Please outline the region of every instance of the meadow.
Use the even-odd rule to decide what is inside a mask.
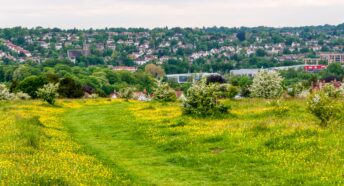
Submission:
[[[317,119],[306,111],[306,101],[296,99],[282,100],[288,111],[277,112],[272,101],[259,99],[246,99],[235,101],[223,101],[232,108],[229,114],[211,118],[199,118],[182,115],[180,103],[168,103],[127,101],[104,99],[92,99],[88,100],[58,100],[56,106],[50,106],[40,101],[0,102],[0,185],[344,185],[344,122],[343,118],[331,123],[327,128],[320,127]],[[337,103],[343,105],[343,101]]]

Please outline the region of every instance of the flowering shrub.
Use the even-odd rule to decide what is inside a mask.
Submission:
[[[5,86],[7,85],[1,84],[0,85],[0,100],[10,100],[14,99],[15,95],[9,92],[9,89]]]
[[[253,83],[250,88],[251,94],[252,97],[263,98],[277,98],[281,96],[283,92],[283,90],[282,83],[283,79],[279,74],[278,72],[272,71],[261,71],[253,78]]]
[[[15,94],[16,99],[23,100],[27,100],[31,98],[31,96],[29,96],[29,94],[21,92],[19,92]]]
[[[130,98],[131,100],[134,96],[134,88],[130,87],[126,87],[128,88],[124,88],[120,90],[118,94],[119,94],[119,97],[125,99],[127,102]]]
[[[43,88],[38,89],[37,94],[38,97],[43,99],[45,101],[52,105],[56,104],[55,103],[55,101],[58,96],[57,90],[59,85],[58,84],[54,84],[50,83],[45,85],[44,84]]]
[[[329,96],[329,95],[322,91],[319,92],[310,96],[308,101],[307,104],[307,108],[309,111],[311,113],[318,118],[321,122],[321,126],[326,127],[331,119],[335,116],[338,110],[335,106],[334,107],[333,101]]]
[[[0,84],[0,100],[16,100],[14,99],[26,100],[32,98],[26,93],[21,92],[15,93],[10,93],[9,89],[3,84]]]
[[[165,102],[171,102],[176,101],[176,95],[175,91],[171,88],[169,86],[167,83],[164,83],[159,81],[157,84],[157,87],[154,92],[154,100]]]
[[[202,116],[206,116],[219,114],[228,112],[228,107],[225,107],[227,106],[221,104],[218,99],[219,97],[219,85],[217,84],[211,84],[207,85],[206,81],[203,80],[198,83],[193,85],[188,91],[187,94],[186,99],[183,103],[183,113],[186,114],[190,114]]]
[[[342,96],[342,93],[340,89],[335,89],[337,88],[333,85],[331,84],[327,84],[320,90],[323,92],[327,95],[332,98],[338,98]]]

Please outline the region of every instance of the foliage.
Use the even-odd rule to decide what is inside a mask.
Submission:
[[[288,90],[288,94],[293,97],[300,97],[302,93],[302,92],[306,90],[306,88],[303,84],[302,82],[299,82],[295,84],[291,87],[291,90]]]
[[[319,92],[314,94],[310,96],[307,103],[307,107],[308,111],[318,118],[321,122],[320,125],[324,127],[328,126],[329,123],[334,117],[338,111],[338,107],[337,109],[332,99],[328,94],[323,91],[319,91]]]
[[[0,84],[0,101],[3,100],[10,100],[14,99],[15,95],[11,93],[10,92],[8,88],[7,89],[6,85],[2,84]]]
[[[145,72],[152,75],[153,77],[157,78],[161,78],[163,77],[165,73],[163,69],[161,67],[154,64],[147,64],[145,67]]]
[[[336,88],[333,84],[325,84],[324,87],[320,88],[322,89],[320,90],[328,96],[332,98],[338,98],[342,96],[343,96],[341,90]]]
[[[4,84],[0,84],[0,101],[3,100],[27,100],[31,98],[27,93],[19,92],[15,93],[11,93],[8,88]]]
[[[26,93],[20,92],[19,92],[15,93],[15,95],[16,99],[23,100],[27,100],[31,98],[30,95],[29,95]]]
[[[131,87],[129,87],[121,89],[118,93],[120,98],[125,99],[127,102],[130,98],[131,100],[134,96],[134,93],[135,89]]]
[[[58,91],[59,84],[54,84],[50,83],[45,85],[44,84],[43,88],[38,89],[37,94],[37,96],[50,104],[53,105],[55,104],[55,101],[58,96],[57,89]]]
[[[270,105],[273,106],[272,112],[276,115],[280,117],[286,116],[290,110],[290,108],[285,104],[283,102],[279,100],[273,100],[274,101],[270,102]]]
[[[267,99],[274,98],[278,98],[282,95],[283,91],[282,83],[283,79],[279,74],[278,72],[272,71],[267,71],[263,70],[258,72],[258,74],[254,77],[253,82],[250,88],[251,94],[252,97],[263,98],[269,98]]]
[[[176,96],[176,92],[167,84],[169,83],[163,83],[165,82],[158,81],[157,86],[153,94],[154,95],[153,99],[158,101],[165,102],[171,102],[176,101],[177,97]]]
[[[212,83],[219,83],[221,84],[226,82],[226,80],[220,75],[211,75],[206,77],[207,84]]]
[[[188,115],[188,114],[200,116],[208,116],[220,114],[229,112],[228,111],[228,107],[224,105],[219,102],[219,85],[217,84],[207,84],[205,80],[206,79],[204,79],[199,82],[195,84],[188,90],[187,94],[186,99],[183,103],[183,113]]]
[[[41,86],[42,88],[46,81],[41,77],[37,76],[29,76],[19,83],[17,90],[21,91],[28,94],[33,98],[38,98],[37,91]]]
[[[58,90],[59,96],[67,98],[79,98],[83,96],[84,94],[83,89],[80,83],[73,79],[68,77],[64,78],[59,82],[59,88]]]

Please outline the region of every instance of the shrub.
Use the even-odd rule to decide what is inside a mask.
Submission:
[[[282,83],[283,79],[279,74],[278,72],[274,71],[268,71],[262,70],[261,72],[260,70],[253,80],[253,83],[250,88],[251,94],[252,97],[263,98],[271,99],[272,98],[278,98],[282,95],[283,91]]]
[[[280,116],[284,116],[287,115],[290,110],[290,108],[285,104],[279,100],[275,100],[271,102],[270,105],[273,106],[272,112],[276,115],[282,117]]]
[[[164,83],[159,81],[157,84],[157,87],[154,92],[154,100],[160,101],[163,102],[171,102],[176,101],[177,97],[176,98],[176,93],[172,88],[171,89],[167,83]]]
[[[327,84],[323,87],[322,87],[321,91],[325,93],[327,95],[332,98],[338,98],[342,96],[342,93],[340,89],[336,89],[334,85],[330,84]]]
[[[188,90],[187,94],[186,99],[183,103],[183,113],[186,114],[190,114],[194,115],[203,116],[215,115],[228,112],[228,107],[225,107],[227,106],[221,104],[218,99],[219,97],[219,85],[217,84],[207,84],[205,80],[204,79],[199,82],[195,84]]]
[[[227,84],[223,84],[221,85],[220,86],[220,97],[223,98],[229,98],[231,99],[235,97],[239,92],[239,88],[235,86]]]
[[[54,84],[50,83],[45,85],[44,84],[43,88],[38,89],[37,94],[38,97],[43,99],[45,101],[52,105],[56,104],[55,103],[55,101],[58,96],[57,90],[59,85],[58,84]]]
[[[299,83],[294,84],[288,92],[289,95],[293,97],[300,97],[300,96],[306,89],[302,82],[297,82]]]
[[[126,100],[127,102],[130,98],[131,100],[134,96],[134,91],[135,89],[131,87],[126,87],[128,88],[124,88],[120,90],[118,94],[119,94],[119,97]]]
[[[219,83],[221,84],[226,82],[226,80],[220,75],[211,75],[206,78],[207,84],[214,83]]]
[[[21,82],[20,82],[17,88],[17,90],[21,91],[28,94],[33,98],[37,98],[37,94],[36,94],[38,89],[42,87],[46,83],[44,79],[42,77],[34,76],[30,76],[26,78]]]
[[[79,98],[83,96],[84,94],[82,85],[78,82],[71,78],[67,77],[60,81],[59,86],[58,92],[61,97],[70,98]]]
[[[19,92],[15,94],[16,99],[23,100],[27,100],[31,98],[27,93]]]
[[[235,97],[237,94],[238,96],[239,90],[239,88],[235,86],[231,85],[230,85],[227,90],[227,97],[231,99]]]
[[[320,125],[324,127],[326,127],[331,119],[335,116],[338,110],[334,105],[333,101],[329,96],[329,95],[322,91],[319,92],[314,94],[310,96],[308,101],[307,104],[307,108],[311,114],[312,113],[315,116],[321,121]]]
[[[2,84],[0,84],[0,101],[3,100],[10,100],[14,99],[15,95],[11,93],[10,92],[8,88],[7,89],[6,85]]]

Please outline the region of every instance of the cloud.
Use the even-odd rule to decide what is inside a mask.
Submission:
[[[61,0],[57,1],[47,0],[0,0],[0,27],[6,27],[18,25],[32,27],[37,26],[70,28],[77,27],[83,28],[96,27],[152,27],[175,26],[191,27],[212,26],[255,26],[259,25],[274,26],[292,26],[322,24],[337,24],[343,22],[344,14],[344,0],[240,0],[132,0]]]

